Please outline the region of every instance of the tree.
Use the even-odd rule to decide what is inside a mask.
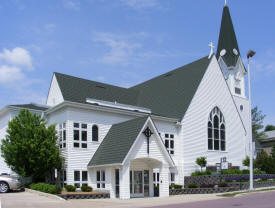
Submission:
[[[259,110],[257,106],[253,108],[251,114],[252,112],[252,130],[253,138],[255,138],[262,139],[265,135],[263,131],[260,132],[260,130],[264,127],[263,125],[263,121],[265,117],[266,116],[262,113],[263,112]]]
[[[247,157],[243,160],[243,165],[247,167],[249,167],[250,163],[250,159],[249,156],[245,156]]]
[[[272,148],[271,156],[273,159],[275,163],[275,144]]]
[[[266,126],[264,131],[271,131],[275,130],[275,126],[273,125],[268,125]]]
[[[274,174],[275,172],[275,160],[270,156],[269,156],[264,150],[259,153],[258,153],[257,157],[255,161],[255,168],[257,168],[269,174]]]
[[[38,115],[30,113],[28,110],[21,110],[18,115],[11,120],[8,125],[7,133],[6,138],[2,140],[1,150],[2,152],[2,156],[5,160],[6,163],[10,166],[11,170],[24,177],[31,177],[36,182],[40,181],[44,181],[46,176],[54,171],[54,169],[61,169],[63,161],[63,159],[60,155],[60,152],[57,143],[58,140],[54,125],[47,127],[46,124],[45,119]]]
[[[205,167],[206,167],[207,163],[206,157],[200,157],[196,159],[196,164],[200,166],[201,167],[201,171],[202,173],[202,168]]]

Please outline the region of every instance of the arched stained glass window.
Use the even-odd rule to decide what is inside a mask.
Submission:
[[[218,107],[215,107],[211,112],[208,119],[208,150],[218,150],[225,151],[226,149],[226,139],[225,122],[224,117],[222,113]]]

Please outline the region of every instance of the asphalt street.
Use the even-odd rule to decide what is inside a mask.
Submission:
[[[275,191],[270,192],[263,192],[237,196],[228,198],[217,196],[214,194],[187,195],[175,196],[164,198],[145,198],[125,200],[109,199],[94,199],[72,200],[65,201],[57,198],[50,198],[36,194],[27,192],[16,193],[0,194],[0,199],[2,203],[2,208],[74,208],[78,207],[85,208],[95,207],[106,208],[118,208],[125,207],[136,208],[140,207],[177,208],[240,208],[275,208]]]

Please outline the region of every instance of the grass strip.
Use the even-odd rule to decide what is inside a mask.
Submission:
[[[252,191],[242,192],[227,193],[225,194],[219,195],[217,196],[226,197],[234,197],[240,194],[254,193],[261,192],[270,191],[274,191],[275,189],[275,188],[270,188],[268,189],[264,189]]]

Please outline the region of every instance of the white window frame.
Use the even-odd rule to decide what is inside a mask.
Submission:
[[[66,128],[66,122],[65,122],[61,124],[59,124],[58,132],[59,144],[59,148],[62,149],[66,149],[67,146],[66,143],[67,145],[66,140],[67,138],[66,131],[67,133]]]
[[[164,143],[167,150],[170,155],[174,155],[175,153],[175,135],[171,133],[164,133]],[[166,145],[166,141],[168,142],[168,146]]]
[[[153,174],[153,185],[159,187],[160,182],[159,184],[160,179],[159,181],[160,177],[160,173],[156,171],[154,171]]]
[[[105,170],[97,170],[96,173],[96,185],[97,189],[105,189],[106,187],[106,174]],[[99,174],[99,181],[98,178],[98,172]]]
[[[88,185],[88,171],[86,170],[74,170],[74,186],[75,186],[80,189],[83,185]],[[75,180],[75,172],[79,172],[79,180]],[[87,180],[83,180],[83,172],[86,172],[87,174]],[[75,184],[79,184],[79,188],[77,185]]]
[[[78,149],[88,149],[88,124],[86,123],[77,122],[73,122],[73,148]],[[75,140],[74,135],[75,135],[75,131],[78,131],[78,136],[79,140]],[[82,136],[82,132],[86,132],[86,140],[87,141],[83,140]],[[75,124],[78,124],[78,127],[75,127]],[[78,147],[75,147],[75,144],[78,144]],[[82,126],[86,126],[86,128],[84,127]],[[86,148],[85,146],[86,144]]]
[[[174,186],[175,182],[175,176],[176,174],[172,172],[170,174],[170,182],[169,180],[170,184],[171,186],[173,184]]]
[[[219,151],[226,152],[226,128],[225,119],[222,112],[221,111],[218,107],[215,107],[211,112],[208,118],[207,127],[207,147],[208,151]],[[215,128],[214,124],[214,120],[215,116],[217,116],[219,121],[218,126],[218,128]],[[219,145],[218,149],[215,149],[215,141],[218,141]],[[209,148],[209,140],[212,140],[212,149]],[[224,131],[224,141],[221,137],[221,131]],[[215,130],[218,131],[218,138],[215,138]],[[209,130],[211,130],[212,134],[211,139],[209,135]],[[224,150],[222,150],[222,144],[220,143],[224,142]],[[224,130],[221,128],[223,124],[224,128]],[[211,122],[211,127],[209,127],[209,125]]]

